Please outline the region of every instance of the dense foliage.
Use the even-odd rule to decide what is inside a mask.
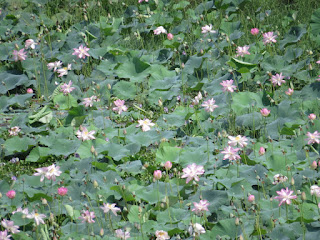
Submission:
[[[267,8],[270,1],[231,0],[199,1],[139,0],[132,1],[60,0],[0,0],[0,80],[1,138],[0,193],[1,239],[190,239],[317,239],[320,232],[320,190],[319,179],[320,123],[319,116],[320,78],[319,74],[320,8],[318,1],[276,1],[279,8]]]

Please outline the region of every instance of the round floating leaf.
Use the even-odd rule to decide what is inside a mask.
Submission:
[[[118,98],[126,100],[129,99],[134,99],[137,93],[137,88],[135,84],[136,83],[124,81],[121,81],[119,82],[112,87],[114,93]]]
[[[128,60],[119,66],[115,71],[119,78],[127,78],[134,82],[142,82],[144,79],[149,73],[149,71],[147,70],[150,66],[150,65],[140,60],[139,58],[135,57],[131,60],[132,61]]]
[[[238,92],[233,96],[233,100],[231,106],[234,112],[238,115],[243,114],[248,112],[248,110],[254,106],[257,108],[263,108],[262,99],[261,93],[245,92]]]
[[[58,105],[60,110],[70,109],[72,107],[77,107],[78,105],[77,101],[71,94],[67,95],[65,95],[62,93],[60,93],[53,98],[54,104],[56,104]]]
[[[17,136],[15,136],[9,139],[4,143],[4,147],[8,153],[8,154],[12,154],[15,152],[22,152],[28,150],[29,147],[36,145],[36,141],[33,139],[26,137],[21,138]]]
[[[4,72],[0,73],[0,77],[2,84],[0,84],[0,94],[6,94],[7,92],[8,91],[13,89],[17,87],[17,86],[21,86],[29,83],[29,80],[27,76],[23,74],[14,74],[14,72],[12,72],[6,71],[8,72]]]
[[[182,150],[181,148],[168,146],[164,146],[160,148],[159,148],[156,153],[156,161],[159,163],[164,163],[168,161],[175,162],[173,163],[178,163],[179,159],[179,155]]]
[[[57,156],[64,155],[62,156],[67,156],[76,152],[80,145],[80,141],[76,140],[61,139],[57,138],[58,139],[55,139],[52,145],[53,145],[53,147],[50,152],[53,155]]]
[[[31,162],[36,162],[40,160],[49,156],[50,152],[50,148],[42,147],[35,147],[35,148],[31,150],[30,154],[27,156],[26,161]]]
[[[304,25],[300,25],[298,26],[292,27],[289,31],[284,37],[284,39],[280,41],[280,49],[285,49],[283,48],[289,44],[292,44],[298,42],[301,38],[307,31],[305,26]]]

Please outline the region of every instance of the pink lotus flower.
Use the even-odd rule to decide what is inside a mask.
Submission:
[[[65,196],[68,192],[68,188],[63,187],[59,187],[61,188],[58,188],[57,193],[58,191],[58,195],[63,196]]]
[[[258,35],[259,33],[259,29],[257,28],[252,28],[251,31],[250,31],[252,35]]]
[[[9,199],[14,199],[16,195],[16,194],[15,190],[11,190],[7,192],[6,195]]]
[[[64,95],[67,95],[72,92],[75,88],[70,86],[73,84],[72,83],[71,79],[68,84],[64,83],[61,87],[60,91],[63,92]]]
[[[167,39],[170,40],[171,40],[175,37],[174,36],[172,33],[168,33],[167,35]]]
[[[149,1],[147,0],[139,0],[138,3],[147,2]]]
[[[123,231],[122,229],[118,229],[116,230],[115,231],[116,237],[121,239],[125,240],[129,238],[130,238],[130,232],[128,231]]]
[[[55,71],[59,74],[58,77],[62,77],[63,76],[68,75],[68,70],[71,70],[71,64],[68,64],[68,66],[63,68],[58,69]]]
[[[263,42],[265,45],[269,43],[275,43],[277,42],[276,40],[277,36],[276,34],[275,36],[273,32],[266,32],[268,33],[264,33],[263,36]]]
[[[266,117],[270,114],[270,110],[266,109],[268,108],[264,108],[260,110],[261,115],[264,117]]]
[[[22,48],[24,49],[18,50],[20,51],[14,50],[12,54],[13,54],[13,58],[15,62],[20,61],[26,60],[27,56],[26,52],[23,51],[26,49]]]
[[[25,41],[25,48],[28,49],[28,48],[35,49],[35,47],[37,44],[33,39],[29,39]]]
[[[280,183],[286,182],[288,179],[287,177],[281,174],[276,174],[275,176],[274,174],[273,180],[274,178],[274,182],[271,184],[276,185]]]
[[[14,214],[18,212],[20,212],[24,214],[25,215],[29,214],[28,208],[23,209],[20,207],[19,207],[14,211],[11,213]]]
[[[89,98],[84,98],[82,104],[86,106],[84,107],[92,107],[94,102],[98,102],[101,100],[97,98],[98,97],[94,95]]]
[[[235,137],[231,136],[228,136],[228,137],[230,141],[228,141],[228,143],[229,145],[234,147],[234,146],[238,145],[242,148],[247,146],[247,143],[248,139],[244,136],[239,135]]]
[[[202,95],[200,91],[197,96],[195,96],[194,100],[192,102],[193,105],[198,105],[200,101],[201,99],[202,101]]]
[[[278,74],[272,76],[270,80],[272,82],[273,86],[277,86],[275,85],[281,86],[282,83],[285,83],[285,80],[283,80],[284,77],[281,72],[280,75]]]
[[[18,231],[19,227],[20,226],[14,225],[14,221],[10,221],[5,219],[1,221],[1,224],[5,229],[14,234],[17,233],[21,232],[19,230]],[[1,240],[1,236],[0,238]]]
[[[294,90],[290,88],[288,88],[288,89],[285,93],[286,95],[291,96],[293,94]]]
[[[82,223],[86,222],[89,223],[93,223],[96,221],[92,220],[95,218],[95,214],[94,212],[90,212],[87,210],[85,211],[83,211],[81,215],[78,219],[83,221],[82,222]]]
[[[41,167],[43,168],[38,168],[34,170],[38,171],[32,175],[35,176],[41,176],[40,181],[41,183],[47,175],[48,171],[48,167]]]
[[[171,169],[172,167],[172,163],[169,161],[167,161],[164,165],[164,166],[167,171]]]
[[[119,100],[114,101],[114,103],[116,107],[115,106],[112,110],[116,112],[118,112],[119,115],[123,112],[127,111],[128,108],[127,107],[125,104],[125,101],[123,100],[117,99]]]
[[[11,240],[11,237],[10,239],[11,235],[8,235],[8,234],[7,230],[3,230],[5,231],[0,231],[0,239],[3,240]]]
[[[52,68],[55,73],[59,67],[60,68],[62,66],[62,62],[60,61],[56,61],[54,62],[48,63],[47,66],[49,70],[52,70]]]
[[[58,170],[60,169],[60,166],[55,166],[57,165],[53,164],[47,168],[47,172],[45,176],[48,180],[52,180],[54,181],[56,180],[56,176],[60,176],[62,172],[63,171]]]
[[[234,81],[232,79],[230,80],[221,81],[223,82],[219,84],[222,85],[224,93],[225,92],[234,92],[234,91],[236,88],[235,84],[234,86],[233,83]]]
[[[240,148],[232,148],[231,146],[227,146],[227,147],[223,149],[225,150],[220,152],[223,154],[225,154],[223,160],[226,160],[227,159],[231,161],[234,161],[238,159],[242,159],[241,158],[238,154],[238,150],[239,152]]]
[[[160,180],[162,176],[162,174],[160,170],[155,170],[153,175],[155,180]]]
[[[248,45],[241,47],[239,47],[241,46],[237,47],[236,53],[237,53],[236,57],[240,56],[243,57],[245,56],[243,55],[250,55],[250,52],[248,51],[250,47],[251,46],[246,46]]]
[[[212,97],[212,99],[210,99],[206,101],[205,100],[201,106],[205,107],[205,111],[209,112],[213,112],[216,107],[217,109],[218,105],[215,105],[215,101]]]
[[[206,232],[204,228],[203,228],[201,224],[197,223],[194,224],[193,224],[189,227],[188,231],[190,234],[191,235],[195,237],[195,236],[199,236],[199,235],[204,233]]]
[[[38,212],[33,211],[32,213],[27,215],[26,217],[30,219],[34,219],[34,220],[38,226],[41,222],[41,224],[45,224],[45,223],[43,219],[46,218],[46,215],[37,213]]]
[[[166,35],[167,32],[164,28],[163,26],[160,26],[154,30],[154,34],[156,35],[160,35],[161,33],[165,33]]]
[[[280,201],[279,205],[280,207],[283,203],[287,203],[285,204],[290,205],[291,203],[291,199],[296,199],[297,197],[296,195],[292,195],[294,191],[289,190],[288,187],[285,189],[281,189],[281,191],[277,191],[278,196],[274,197],[274,199],[278,199],[279,203]]]
[[[307,137],[309,137],[305,140],[307,140],[309,145],[311,145],[315,143],[319,144],[320,142],[320,133],[317,131],[316,131],[313,133],[307,132]]]
[[[216,31],[214,30],[212,30],[212,24],[208,24],[210,25],[206,25],[200,29],[202,29],[202,32],[200,33],[208,33],[208,32],[212,33],[216,33]]]
[[[316,115],[312,113],[308,115],[308,118],[312,121],[316,119]]]
[[[93,130],[89,132],[86,127],[80,126],[80,129],[76,132],[78,139],[83,140],[81,141],[91,140],[95,139],[94,134],[97,133]]]
[[[15,127],[10,128],[10,130],[8,130],[9,134],[9,136],[17,136],[18,134],[21,130],[21,128],[17,126],[13,126]]]
[[[142,120],[138,120],[139,125],[138,123],[137,127],[141,127],[140,126],[142,127],[142,131],[145,131],[143,132],[151,130],[151,127],[155,125],[155,124],[150,121],[152,120],[146,119]]]
[[[199,181],[199,176],[197,175],[201,175],[204,174],[204,167],[200,165],[199,166],[194,163],[191,163],[193,164],[187,166],[187,167],[183,169],[184,174],[180,177],[183,178],[187,178],[186,181],[186,183],[188,183],[192,180]]]
[[[77,57],[81,59],[82,57],[84,60],[87,55],[89,57],[90,56],[88,52],[89,50],[90,49],[85,46],[81,45],[80,44],[79,48],[73,48],[74,52],[73,51],[72,55],[76,55]]]
[[[312,185],[310,188],[310,194],[313,195],[317,195],[315,196],[320,197],[320,187],[316,185]]]
[[[208,210],[209,202],[206,200],[200,200],[200,202],[199,203],[193,202],[194,206],[195,207],[191,210],[193,211],[197,214],[201,214],[205,211],[210,211]]]
[[[161,230],[157,230],[155,233],[156,237],[156,240],[166,240],[170,239],[170,237],[166,231]]]
[[[117,205],[115,203],[111,204],[107,203],[103,203],[104,206],[103,207],[99,207],[105,212],[103,213],[107,213],[111,210],[114,215],[117,216],[117,212],[121,212],[121,209],[115,206]]]

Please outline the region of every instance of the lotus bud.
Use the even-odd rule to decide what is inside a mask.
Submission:
[[[14,199],[16,195],[16,194],[15,190],[11,190],[7,192],[6,195],[9,199]]]
[[[248,201],[252,203],[253,202],[255,201],[255,196],[253,195],[249,195],[248,197]]]
[[[259,155],[261,155],[261,156],[265,154],[265,148],[264,147],[260,147],[259,151]]]
[[[172,33],[168,33],[167,35],[167,39],[170,40],[172,40],[174,37]]]
[[[316,119],[316,115],[312,113],[308,115],[308,117],[311,121]]]
[[[94,179],[93,184],[94,188],[97,188],[99,185],[97,181],[95,180]]]
[[[160,170],[158,170],[154,171],[154,175],[153,173],[155,179],[158,180],[160,180],[162,176],[162,174]]]
[[[294,185],[295,183],[295,181],[293,177],[291,179],[291,185]]]
[[[102,237],[104,235],[104,231],[102,227],[100,230],[100,236]]]
[[[90,150],[93,155],[95,153],[95,149],[93,145],[92,145]]]
[[[240,224],[240,220],[237,216],[235,219],[235,225],[239,226],[238,225]]]
[[[264,117],[266,117],[270,114],[270,110],[266,109],[268,108],[264,108],[260,110],[261,115]]]
[[[43,205],[47,205],[48,203],[46,199],[45,198],[41,198],[42,203]]]
[[[301,194],[301,199],[304,201],[307,199],[306,194],[307,193],[303,192]]]
[[[311,165],[311,169],[315,170],[317,167],[317,162],[315,161],[313,161]]]
[[[169,161],[167,161],[164,165],[164,166],[166,170],[170,170],[172,167],[172,163]]]
[[[32,88],[28,88],[27,91],[28,94],[32,94],[33,93],[33,89]]]

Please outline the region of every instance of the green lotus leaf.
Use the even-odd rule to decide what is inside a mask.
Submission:
[[[20,138],[19,136],[15,136],[11,138],[10,138],[4,143],[4,147],[8,154],[12,154],[16,152],[21,152],[26,151],[31,147],[35,145],[36,145],[36,141],[33,139],[26,137]]]

